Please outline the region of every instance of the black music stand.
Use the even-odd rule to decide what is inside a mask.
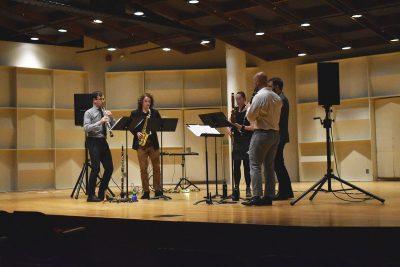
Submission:
[[[225,135],[220,133],[214,128],[209,127],[211,126],[205,125],[199,125],[187,124],[188,128],[191,132],[197,136],[204,137],[205,139],[205,146],[206,168],[206,187],[207,195],[204,200],[201,200],[194,203],[194,205],[204,202],[209,205],[213,204],[212,198],[211,194],[209,190],[209,183],[208,162],[208,153],[207,138],[210,137],[221,137]]]
[[[148,126],[147,126],[150,131],[159,131],[160,133],[160,146],[161,168],[161,191],[164,192],[163,185],[163,132],[175,132],[176,130],[177,125],[178,121],[178,118],[150,118],[148,121]],[[152,199],[158,199],[171,200],[172,198],[168,196],[162,195],[157,197],[151,198]]]
[[[226,118],[223,112],[215,112],[214,113],[200,114],[199,116],[200,118],[204,124],[214,128],[220,128],[227,127],[231,126],[231,124]],[[212,196],[212,198],[220,197],[224,197],[221,195],[219,195],[218,190],[218,174],[217,153],[217,136],[214,136],[215,156],[215,195]],[[219,137],[223,137],[225,135],[223,135]]]

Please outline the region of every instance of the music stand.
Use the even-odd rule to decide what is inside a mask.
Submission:
[[[148,121],[148,129],[151,131],[159,131],[160,133],[160,146],[161,168],[161,191],[164,192],[163,185],[163,132],[175,132],[176,130],[177,125],[178,121],[178,118],[150,118]],[[171,197],[163,195],[159,196],[151,199],[160,199],[168,200],[172,199]]]
[[[214,113],[200,114],[199,116],[201,120],[204,124],[214,128],[220,128],[227,127],[231,126],[231,124],[226,118],[223,112],[215,112]],[[217,148],[217,138],[215,135],[214,139],[215,155],[215,195],[211,198],[222,197],[222,195],[219,195],[218,190],[218,179]],[[222,137],[225,135],[221,136]]]
[[[207,138],[210,137],[221,137],[225,135],[220,133],[215,129],[207,125],[201,125],[187,124],[188,129],[194,134],[197,136],[204,137],[205,139],[205,146],[206,168],[206,187],[207,195],[204,200],[201,200],[194,203],[194,205],[204,202],[209,205],[213,204],[211,194],[209,190],[209,184],[208,163],[208,157]]]

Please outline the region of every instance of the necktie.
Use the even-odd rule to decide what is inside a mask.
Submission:
[[[102,126],[102,132],[105,138],[106,136],[107,138],[107,131],[105,123],[103,123]],[[99,111],[102,119],[104,116],[104,114],[101,108],[98,109]]]

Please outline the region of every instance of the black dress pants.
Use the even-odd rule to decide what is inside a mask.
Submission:
[[[87,137],[87,146],[89,151],[91,166],[91,171],[88,184],[88,197],[92,197],[95,196],[95,191],[97,178],[100,172],[100,163],[102,164],[104,169],[104,173],[101,182],[99,186],[99,196],[104,198],[104,191],[108,188],[108,184],[112,175],[113,171],[113,164],[111,152],[109,148],[108,144],[105,138],[101,138]]]
[[[238,186],[239,186],[241,178],[241,162],[243,161],[244,170],[244,174],[245,178],[246,186],[250,186],[251,185],[250,168],[249,164],[249,160],[248,158],[246,159],[235,159],[233,160],[234,168],[234,175],[235,185]]]
[[[283,151],[284,151],[285,143],[280,142],[278,146],[277,152],[275,158],[275,171],[279,184],[279,194],[281,195],[288,196],[292,196],[293,194],[290,177],[285,166],[284,160],[284,156]]]

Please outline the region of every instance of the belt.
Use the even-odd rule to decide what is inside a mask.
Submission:
[[[267,129],[269,130],[263,129],[254,129],[254,131],[261,132],[279,132],[279,131],[272,129]]]

